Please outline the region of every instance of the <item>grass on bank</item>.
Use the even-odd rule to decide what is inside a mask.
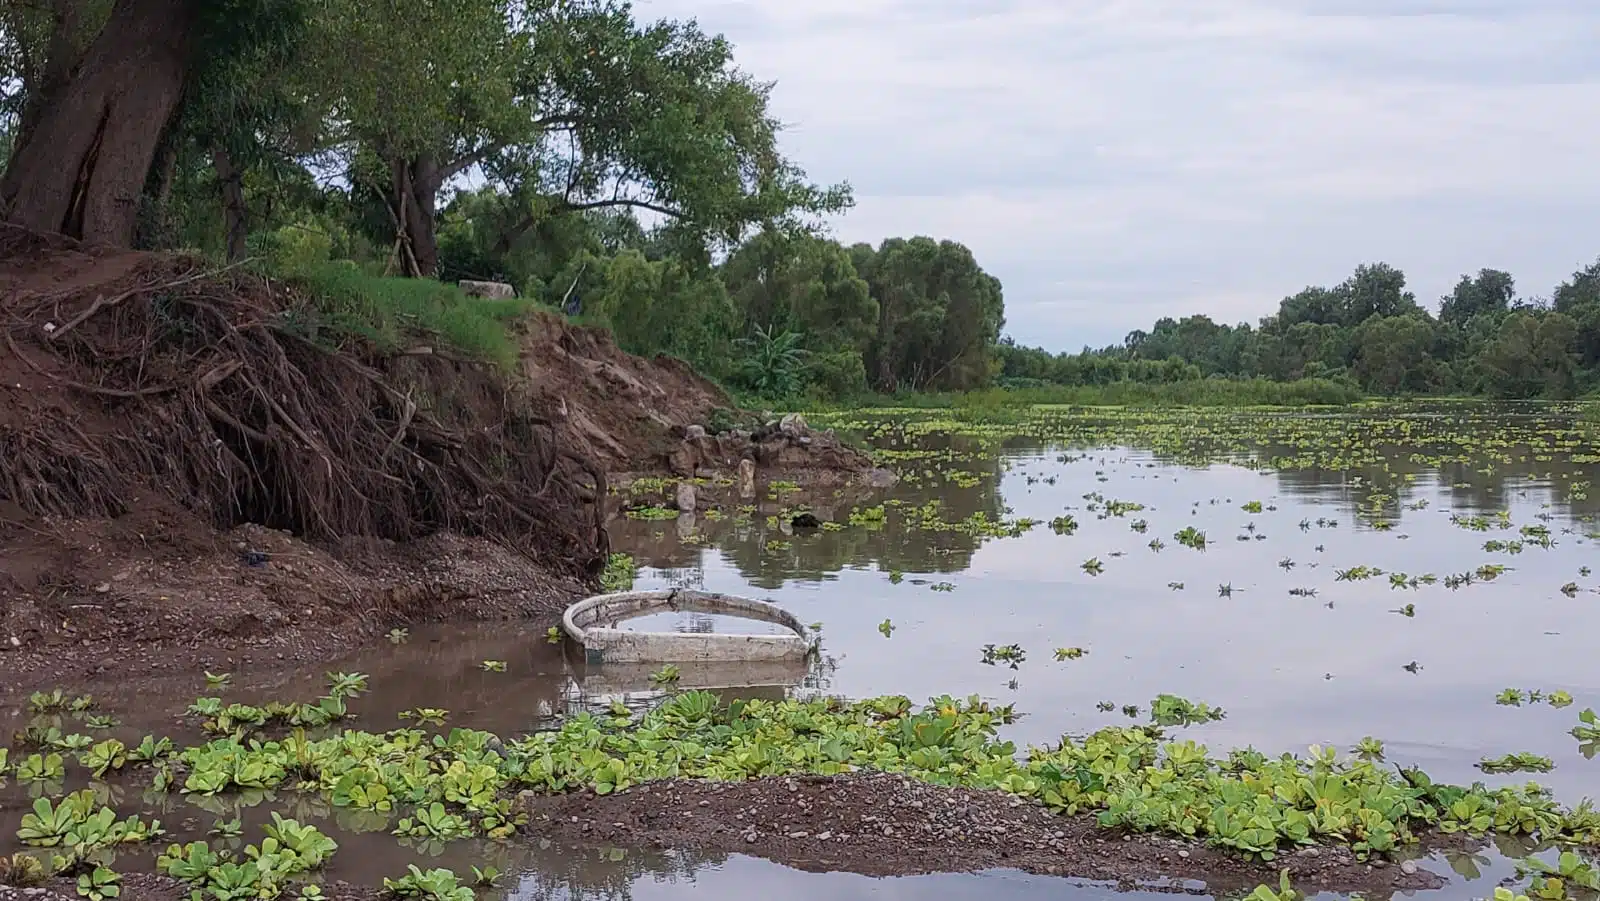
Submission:
[[[509,369],[518,357],[518,345],[506,328],[509,322],[539,306],[529,299],[493,300],[471,297],[456,286],[429,279],[396,278],[368,274],[351,263],[336,261],[312,265],[284,275],[307,297],[308,308],[290,312],[297,320],[291,324],[307,332],[315,340],[340,340],[351,336],[366,339],[383,351],[397,351],[416,344],[419,334],[434,334],[454,352]]]

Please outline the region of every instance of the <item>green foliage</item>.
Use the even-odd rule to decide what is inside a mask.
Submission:
[[[1252,324],[1222,325],[1203,315],[1160,319],[1151,330],[1130,332],[1123,344],[1075,354],[1057,354],[1000,342],[1001,384],[1015,387],[1095,386],[1138,398],[1135,388],[1182,393],[1182,386],[1241,379],[1283,383],[1323,379],[1347,394],[1355,390],[1386,396],[1418,394],[1482,394],[1506,398],[1567,398],[1594,385],[1600,351],[1600,260],[1554,290],[1550,307],[1516,299],[1513,279],[1508,273],[1487,269],[1463,278],[1441,302],[1438,317],[1431,316],[1405,288],[1404,274],[1385,264],[1364,265],[1338,287],[1311,287],[1281,301],[1277,313]]]
[[[751,337],[740,339],[739,345],[743,353],[737,372],[737,380],[741,387],[759,397],[780,400],[794,397],[800,391],[802,374],[806,365],[805,352],[801,345],[801,336],[793,332],[774,333],[769,329],[757,328]]]

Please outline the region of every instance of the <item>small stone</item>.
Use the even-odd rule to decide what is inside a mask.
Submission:
[[[1378,869],[1382,869],[1387,866],[1387,862],[1382,859],[1376,859],[1372,861],[1372,866]]]
[[[1400,869],[1402,873],[1408,876],[1417,874],[1419,868],[1416,862],[1411,860],[1406,860],[1400,864]]]
[[[22,643],[21,639],[16,636],[12,636],[9,638],[9,642],[13,648],[21,647]]]
[[[788,837],[792,839],[802,839],[808,837],[810,833],[803,831],[788,832]]]
[[[829,840],[834,836],[830,831],[823,831],[817,835],[818,840],[823,841]]]
[[[1183,859],[1188,859],[1192,854],[1187,850],[1181,850],[1178,852],[1178,856]]]
[[[111,588],[110,582],[104,582],[97,585],[94,589],[96,593],[103,594],[108,593]]]
[[[707,800],[702,800],[698,802],[698,806],[702,808],[706,808],[710,806],[710,802]]]
[[[693,424],[686,427],[685,432],[685,440],[692,441],[697,441],[705,438],[707,434],[705,427],[697,424]]]

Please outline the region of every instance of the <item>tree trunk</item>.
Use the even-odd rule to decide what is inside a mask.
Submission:
[[[218,178],[225,215],[226,252],[229,263],[244,258],[248,231],[247,209],[243,186],[243,173],[234,164],[226,148],[218,147],[212,151],[213,165]]]
[[[437,196],[442,185],[441,168],[430,156],[408,158],[391,161],[392,184],[391,199],[397,227],[397,244],[402,272],[409,277],[433,277],[438,271],[438,252],[435,222]]]
[[[23,90],[25,101],[20,113],[13,155],[21,151],[51,101],[70,81],[83,55],[84,31],[86,27],[83,0],[52,0],[50,5],[51,29],[43,60],[25,68]],[[18,28],[19,24],[12,20],[9,27]]]
[[[192,17],[191,0],[118,0],[106,25],[92,43],[69,81],[48,98],[24,145],[14,155],[0,184],[0,203],[9,222],[39,231],[58,232],[89,241],[130,247],[134,239],[142,193],[160,138],[179,102],[184,84]]]

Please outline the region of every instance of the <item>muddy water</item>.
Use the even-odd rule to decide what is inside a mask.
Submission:
[[[1216,751],[1248,745],[1272,753],[1381,737],[1391,760],[1451,781],[1526,781],[1527,775],[1486,776],[1473,766],[1483,757],[1530,750],[1554,759],[1556,771],[1536,777],[1569,803],[1600,792],[1600,768],[1567,732],[1583,708],[1600,704],[1594,637],[1600,630],[1599,545],[1588,537],[1600,507],[1582,488],[1600,469],[1557,447],[1430,467],[1421,448],[1395,443],[1364,468],[1267,471],[1156,452],[1135,442],[1087,447],[1013,436],[895,436],[881,444],[904,452],[905,481],[889,491],[839,498],[782,493],[757,498],[754,510],[660,522],[620,520],[613,524],[613,547],[632,554],[642,568],[637,588],[685,586],[770,598],[822,627],[823,658],[812,666],[683,667],[681,686],[713,688],[730,696],[979,694],[1023,711],[1009,737],[1032,744],[1129,720],[1121,708],[1138,704],[1141,723],[1154,696],[1168,692],[1223,707],[1228,717],[1185,733]],[[478,843],[399,845],[381,821],[365,822],[300,799],[286,813],[317,822],[342,843],[329,877],[374,885],[413,862],[457,869],[489,863],[510,874],[491,896],[510,898],[671,898],[696,894],[848,897],[1103,896],[1109,888],[1004,873],[881,880],[803,872],[740,856]],[[587,669],[531,628],[413,629],[400,643],[380,643],[331,668],[368,673],[370,692],[355,703],[359,728],[386,729],[415,707],[445,708],[449,722],[509,734],[540,728],[569,713],[618,701],[637,708],[660,700],[645,667]],[[175,715],[201,693],[242,701],[313,697],[324,689],[321,671],[246,677],[220,691],[189,677],[100,692],[101,708],[122,722],[107,733],[132,743],[148,732],[192,739]],[[291,799],[257,797],[153,810],[179,838],[199,837],[218,819],[264,820]],[[1504,853],[1440,857],[1433,869],[1463,877],[1437,897],[1483,897],[1511,870]],[[1389,577],[1342,582],[1335,572],[1360,565],[1440,579],[1493,562],[1511,568],[1491,581],[1392,587]],[[1033,518],[1041,524],[1008,537],[981,537],[908,515],[935,500],[939,522]],[[1577,699],[1571,707],[1497,705],[1504,688],[1566,690]],[[0,795],[0,849],[9,850],[29,789],[13,784]],[[666,615],[629,622],[635,628],[730,631],[751,625]],[[1486,540],[1518,541],[1522,525],[1548,528],[1553,546],[1526,544],[1519,555],[1484,550]],[[801,506],[843,528],[796,532],[785,522]],[[1475,532],[1451,519],[1505,512],[1514,527]],[[1180,545],[1172,536],[1187,525],[1205,531],[1212,542],[1203,553]],[[110,787],[125,813],[142,805],[140,785]],[[1021,661],[985,660],[984,646],[1022,648]],[[1071,535],[1056,534],[1047,523],[1066,514],[1079,524]],[[1143,506],[1107,516],[1108,499]],[[0,725],[20,729],[27,715],[14,709]],[[1056,648],[1086,650],[1080,659],[1056,660]],[[883,521],[858,513],[885,503]]]

